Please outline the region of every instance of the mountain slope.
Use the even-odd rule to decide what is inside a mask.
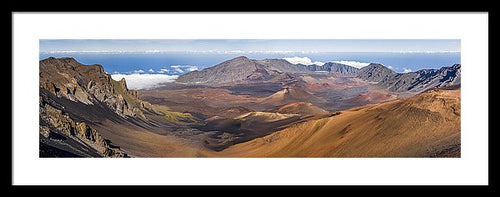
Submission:
[[[297,102],[304,102],[319,103],[323,103],[327,102],[323,99],[319,97],[317,97],[299,87],[295,87],[291,86],[293,87],[286,87],[283,89],[263,99],[261,103],[263,104],[267,104],[275,106]]]
[[[247,112],[249,113],[242,114],[233,118],[228,118],[219,116],[215,116],[205,119],[206,124],[198,128],[201,130],[208,131],[217,131],[216,137],[205,142],[204,146],[216,151],[224,149],[232,145],[267,135],[284,128],[288,125],[301,120],[301,116],[297,114],[285,114],[266,112]]]
[[[298,124],[264,137],[232,146],[220,152],[221,156],[230,157],[234,156],[243,157],[429,157],[446,155],[456,157],[460,157],[460,90],[444,90],[432,89],[411,98],[364,106],[344,111],[339,115]]]
[[[169,132],[180,121],[193,121],[193,117],[188,114],[176,113],[154,106],[147,102],[140,100],[136,91],[128,89],[125,80],[115,81],[106,73],[100,65],[82,65],[72,58],[47,58],[39,62],[40,85],[39,89],[40,101],[40,157],[49,157],[67,156],[74,157],[120,157],[149,155],[153,156],[174,154],[175,155],[183,155],[197,154],[196,151],[179,153],[179,149],[194,150],[187,142],[168,136],[156,134]],[[143,142],[144,139],[156,139],[150,142]]]
[[[52,58],[52,57],[40,61],[39,66],[39,70],[40,88],[44,89],[60,98],[64,98],[76,102],[80,102],[87,105],[95,105],[97,102],[104,103],[117,114],[123,117],[134,117],[145,118],[143,112],[146,111],[154,112],[149,103],[142,101],[137,98],[137,92],[134,90],[128,90],[125,80],[114,81],[109,74],[105,73],[102,66],[98,65],[85,65],[78,63],[74,58]]]
[[[403,73],[397,73],[386,67],[380,64],[371,64],[360,69],[356,74],[357,77],[371,82],[374,82],[392,92],[409,92],[418,93],[431,88],[436,88],[457,85],[459,85],[461,81],[461,64],[456,64],[450,67],[443,67],[439,69],[425,69],[413,72]]]
[[[292,103],[277,107],[270,112],[273,112],[283,114],[295,114],[306,115],[321,114],[325,114],[329,112],[325,110],[313,105],[313,104],[306,102],[295,102],[297,103]]]
[[[283,59],[265,59],[263,60],[255,60],[257,63],[268,66],[274,70],[284,73],[307,73],[311,72],[310,67],[310,66],[299,64],[293,64]]]
[[[376,64],[372,63],[360,69],[356,74],[357,77],[368,81],[375,82],[379,82],[385,79],[387,79],[397,75],[397,73],[390,69],[380,64]]]
[[[395,92],[403,92],[407,91],[416,92],[420,92],[430,88],[450,86],[459,85],[461,81],[460,78],[461,64],[456,64],[450,67],[443,67],[439,69],[426,69],[408,73],[399,73],[391,78],[382,80],[379,84],[388,88],[388,90]]]
[[[316,65],[293,64],[283,59],[275,59],[253,60],[243,56],[235,58],[208,68],[206,68],[200,71],[193,71],[180,76],[176,81],[179,83],[196,84],[211,85],[227,85],[252,82],[258,82],[267,81],[273,79],[275,80],[286,75],[286,73],[291,74],[297,73],[306,74],[311,74],[317,71],[332,72],[336,72],[348,75],[349,74],[354,74],[358,69],[350,66],[336,63],[328,63],[322,66]]]
[[[352,75],[358,72],[359,70],[359,69],[354,67],[338,63],[328,62],[321,66],[316,66],[316,67],[329,72],[333,72],[340,73],[344,75]]]
[[[231,83],[241,83],[245,81],[261,81],[270,79],[280,73],[273,70],[267,66],[258,63],[243,56],[241,56],[236,58],[226,61],[212,67],[207,68],[200,71],[193,71],[180,76],[176,81],[180,83],[190,83],[208,85],[213,85]]]
[[[110,75],[106,74],[101,65],[82,65],[72,58],[51,58],[39,61],[40,105],[40,156],[47,157],[57,156],[62,152],[68,152],[64,155],[111,157],[124,157],[128,156],[117,146],[112,144],[93,128],[93,122],[98,122],[116,115],[115,119],[126,118],[134,118],[145,119],[143,111],[148,111],[148,103],[137,99],[137,92],[128,90],[124,79],[118,82],[111,79]]]
[[[312,65],[294,64],[282,59],[275,59],[253,60],[242,56],[221,63],[212,67],[207,68],[200,71],[193,71],[180,76],[176,81],[177,83],[212,85],[226,85],[245,84],[259,82],[280,82],[285,81],[289,84],[291,74],[315,74],[338,73],[343,74],[337,77],[349,76],[350,77],[354,76],[363,80],[375,83],[384,87],[393,92],[410,92],[417,93],[433,87],[441,87],[460,84],[460,64],[456,64],[450,67],[444,67],[440,69],[427,69],[406,73],[398,73],[380,64],[372,63],[360,69],[350,66],[338,63],[328,62],[322,65]]]

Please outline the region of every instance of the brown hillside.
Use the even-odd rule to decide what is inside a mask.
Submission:
[[[266,98],[261,102],[262,104],[279,105],[287,104],[295,102],[301,102],[308,101],[312,103],[322,103],[327,102],[323,99],[315,96],[299,87],[285,87],[285,88],[273,94]]]
[[[376,104],[359,107],[344,111],[339,115],[298,124],[267,136],[233,146],[220,152],[220,156],[229,157],[423,157],[444,156],[460,157],[460,90],[430,90],[408,99],[392,101],[380,104]]]
[[[297,114],[304,115],[321,114],[325,114],[329,112],[327,111],[322,109],[310,103],[306,102],[294,102],[296,103],[291,103],[286,105],[280,106],[273,110],[271,111],[274,112],[284,114]]]

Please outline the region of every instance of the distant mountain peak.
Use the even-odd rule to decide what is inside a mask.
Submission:
[[[270,76],[264,65],[259,64],[255,61],[248,58],[244,56],[240,56],[235,58],[228,60],[211,67],[202,70],[197,72],[190,72],[180,76],[176,81],[182,83],[201,83],[209,85],[223,84],[228,83],[237,83],[248,80],[259,80],[266,79]]]
[[[240,56],[232,59],[230,59],[219,64],[218,65],[235,66],[242,66],[246,64],[252,64],[253,62],[254,61],[245,56]]]
[[[354,67],[338,63],[334,63],[330,62],[320,66],[318,65],[313,65],[293,64],[284,59],[274,59],[252,60],[245,56],[241,56],[228,60],[211,67],[206,68],[200,71],[190,72],[180,76],[175,82],[184,83],[214,85],[226,84],[245,83],[253,81],[263,81],[275,79],[284,73],[316,73],[314,74],[322,73],[326,74],[331,72],[340,73],[344,75],[351,75],[357,72],[359,69]]]
[[[370,63],[369,65],[360,69],[361,70],[369,70],[378,69],[392,71],[390,72],[396,73],[396,72],[390,69],[382,64],[378,63]]]
[[[250,61],[252,60],[245,56],[239,56],[235,58],[234,58],[228,61],[241,61],[242,60],[246,61]]]
[[[375,63],[370,63],[369,65],[360,69],[357,73],[357,77],[368,81],[377,82],[390,78],[398,74],[394,71],[386,67],[381,64]]]
[[[371,67],[382,68],[386,68],[389,69],[387,67],[382,64],[378,63],[371,63],[367,66],[365,67]]]

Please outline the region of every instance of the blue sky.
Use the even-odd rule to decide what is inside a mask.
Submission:
[[[70,51],[76,52],[89,51],[121,52],[119,51],[134,52],[169,51],[214,52],[229,52],[234,51],[251,52],[253,51],[266,52],[294,51],[292,52],[451,52],[460,52],[460,40],[452,39],[425,40],[421,39],[401,40],[402,39],[379,40],[329,40],[307,39],[286,40],[240,39],[216,40],[218,39],[188,40],[184,39],[176,40],[137,40],[83,39],[66,39],[62,40],[40,40],[40,53]]]

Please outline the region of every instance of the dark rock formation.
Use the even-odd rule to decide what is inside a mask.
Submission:
[[[100,134],[94,129],[89,126],[84,122],[78,122],[73,120],[69,115],[62,111],[52,106],[41,98],[40,99],[40,127],[39,131],[42,136],[46,138],[53,139],[57,136],[64,136],[78,140],[89,146],[94,150],[100,155],[104,157],[127,157],[127,155],[118,148],[110,146]]]

